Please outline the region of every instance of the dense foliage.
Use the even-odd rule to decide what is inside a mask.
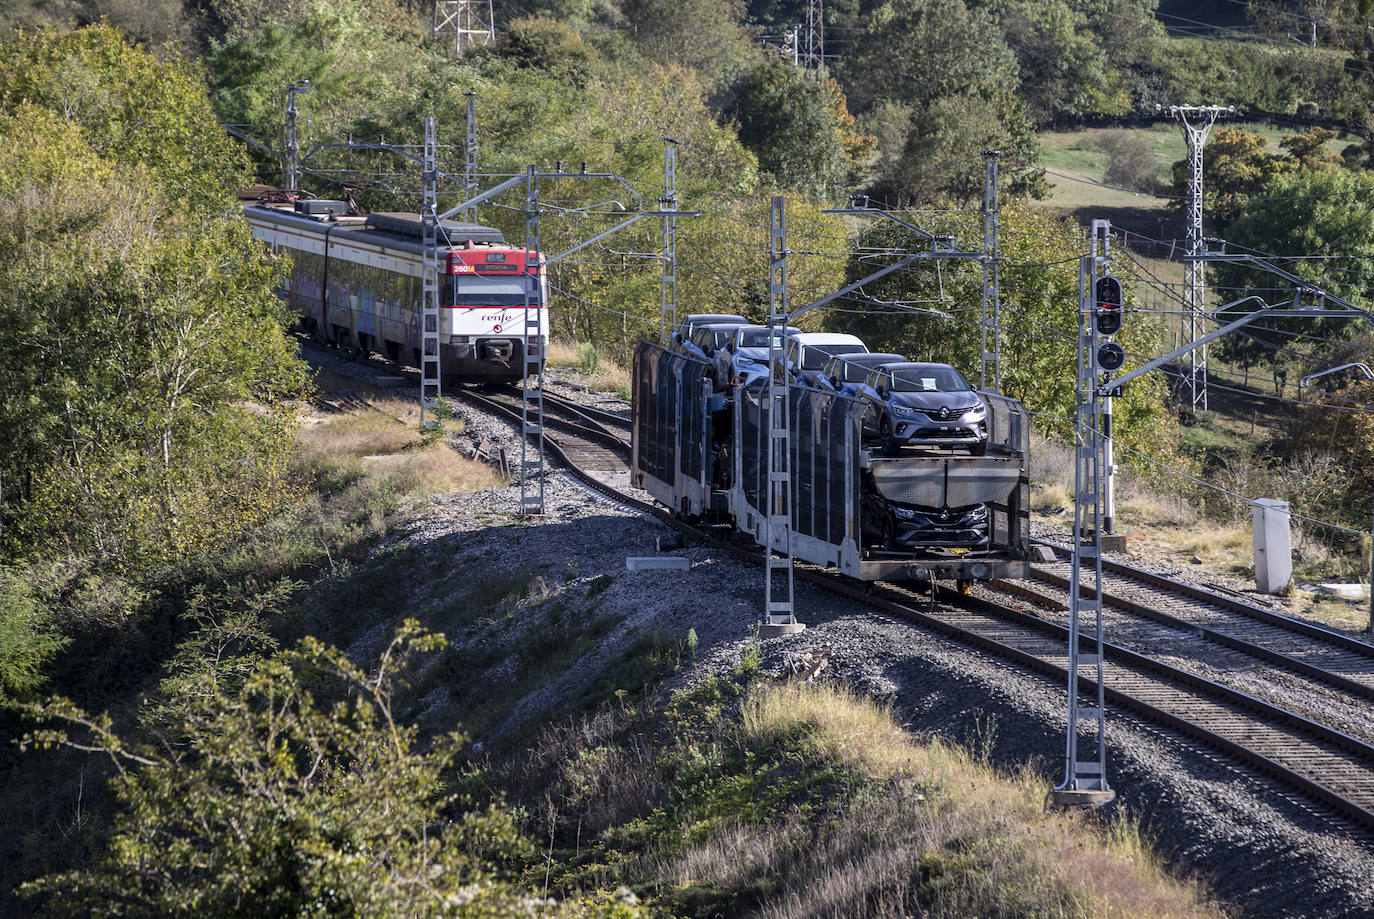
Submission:
[[[220,543],[270,514],[281,498],[291,425],[279,401],[302,386],[301,369],[284,334],[285,318],[272,289],[280,270],[250,244],[242,225],[224,219],[226,185],[244,176],[242,154],[212,126],[203,90],[179,62],[162,63],[133,48],[114,29],[95,27],[76,34],[12,35],[0,48],[8,66],[0,83],[0,269],[1,353],[0,473],[6,486],[1,511],[7,549],[20,554],[39,548],[85,553],[118,568],[176,558],[197,546]]]

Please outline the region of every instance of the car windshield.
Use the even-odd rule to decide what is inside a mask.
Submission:
[[[712,341],[713,348],[719,348],[727,345],[730,340],[732,335],[732,331],[727,329],[713,332]]]
[[[822,369],[830,356],[854,353],[865,353],[867,349],[863,345],[855,344],[837,344],[833,345],[816,345],[804,347],[801,369],[814,371]]]
[[[971,387],[957,371],[948,367],[924,367],[897,370],[891,373],[892,390],[898,392],[919,392],[923,391],[956,392],[970,391]]]
[[[765,348],[770,347],[769,340],[769,333],[767,329],[747,329],[740,332],[737,340],[736,347],[741,348]],[[776,348],[781,346],[781,336],[774,336]]]

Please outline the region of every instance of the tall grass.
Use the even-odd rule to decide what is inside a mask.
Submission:
[[[576,371],[582,384],[589,390],[616,394],[627,399],[629,391],[629,371],[595,345],[587,342],[551,341],[548,358],[549,366]]]
[[[1168,878],[1133,822],[1121,816],[1107,825],[1076,813],[1045,812],[1046,782],[1029,771],[999,774],[981,756],[939,741],[919,739],[898,724],[891,709],[841,687],[796,683],[764,684],[739,676],[681,691],[656,713],[626,707],[546,731],[512,785],[540,789],[535,835],[546,837],[556,886],[629,884],[665,915],[786,917],[999,916],[1218,918],[1200,886]]]
[[[796,833],[775,827],[751,843],[758,848],[771,836],[782,845],[786,871],[780,893],[760,913],[765,916],[833,915],[876,916],[910,911],[915,900],[933,916],[1008,915],[1199,917],[1215,915],[1196,886],[1169,880],[1131,822],[1121,819],[1107,830],[1073,813],[1045,813],[1046,782],[1030,772],[999,775],[967,752],[933,740],[918,742],[897,724],[890,710],[843,688],[791,683],[760,688],[743,705],[740,731],[745,744],[757,747],[798,736],[810,769],[838,765],[863,777],[880,791],[860,798],[827,825],[818,848],[813,840],[803,851],[784,844]],[[699,878],[710,866],[695,852],[685,857]],[[736,857],[718,866],[728,876],[739,861],[739,847],[732,847]]]

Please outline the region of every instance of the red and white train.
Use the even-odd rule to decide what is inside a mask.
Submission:
[[[390,213],[349,216],[345,202],[320,200],[280,201],[265,200],[243,208],[254,236],[293,260],[292,273],[280,293],[316,340],[385,354],[390,360],[420,363],[423,251],[421,220],[418,214]],[[519,382],[525,374],[525,310],[537,311],[539,336],[527,340],[533,355],[541,359],[548,353],[547,281],[541,255],[505,243],[501,230],[473,224],[441,220],[438,237],[440,374],[445,385],[463,381]]]

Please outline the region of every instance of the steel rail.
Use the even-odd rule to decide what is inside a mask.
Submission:
[[[1116,595],[1105,588],[1102,595],[1105,605],[1125,614],[1154,621],[1173,629],[1194,634],[1209,642],[1260,660],[1359,697],[1374,700],[1374,684],[1363,682],[1240,637],[1235,636]],[[1022,586],[998,581],[991,585],[997,589],[1037,603],[1068,611],[1067,603]],[[1031,576],[1066,592],[1070,589],[1069,579],[1035,567]],[[1080,585],[1080,596],[1093,597],[1096,593],[1091,587]]]
[[[1368,830],[1374,830],[1374,746],[1268,703],[1109,643],[1103,650],[1114,665],[1105,693],[1111,704],[1217,751]],[[1056,663],[1057,658],[1067,659],[1066,628],[989,601],[941,590],[939,599],[955,608],[937,613],[919,608],[927,601],[888,585],[859,584],[807,566],[798,566],[796,575],[823,588],[913,623],[1058,682],[1067,679],[1067,668]],[[623,505],[639,510],[678,530],[753,563],[762,563],[762,552],[733,545],[655,505],[625,494],[578,467],[565,445],[546,439],[549,451],[579,481]],[[983,632],[958,622],[959,614],[972,612],[987,618]],[[1332,768],[1330,776],[1314,772],[1310,762],[1317,758]],[[475,397],[509,418],[513,412],[484,397]],[[1079,677],[1085,689],[1094,685],[1084,677]],[[1350,792],[1336,786],[1338,779]]]
[[[1374,659],[1374,646],[1327,628],[1287,616],[1225,596],[1213,593],[1195,585],[1174,582],[1161,575],[1103,557],[1102,562],[1104,569],[1155,588],[1182,595],[1245,615],[1270,625],[1326,642],[1345,651],[1352,652]],[[1070,555],[1070,548],[1037,538],[1036,543],[1047,546],[1065,559]]]

